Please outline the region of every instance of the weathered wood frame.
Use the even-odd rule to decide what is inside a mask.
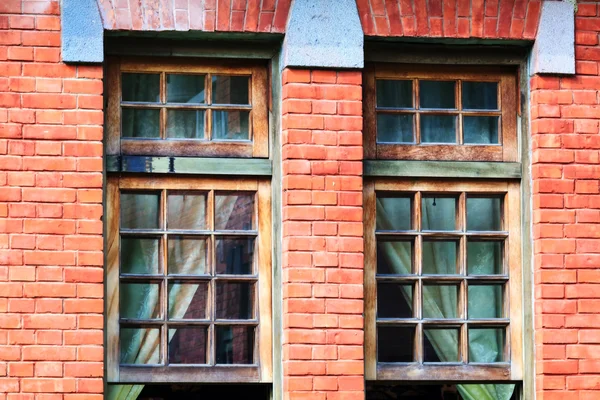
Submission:
[[[143,177],[127,176],[125,177],[108,177],[106,202],[112,206],[107,207],[107,272],[106,276],[107,298],[113,300],[107,307],[107,330],[110,334],[107,341],[107,381],[112,383],[203,382],[272,382],[273,373],[272,346],[272,286],[271,187],[268,179],[239,178],[235,179],[184,177],[150,176]],[[256,192],[257,232],[257,265],[258,285],[256,298],[258,302],[256,343],[259,349],[255,353],[255,364],[241,366],[237,365],[199,366],[155,366],[127,367],[119,365],[119,283],[120,279],[119,252],[120,234],[119,230],[120,190],[164,190],[191,190],[208,191],[213,190],[234,191],[243,190]]]

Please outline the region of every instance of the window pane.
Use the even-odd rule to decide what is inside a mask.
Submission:
[[[378,362],[386,363],[403,362],[413,362],[414,356],[414,336],[415,332],[413,327],[383,326],[377,326],[377,358]]]
[[[206,194],[204,193],[189,191],[191,192],[169,192],[167,200],[167,225],[168,229],[179,230],[203,230],[207,229],[206,207]]]
[[[452,241],[437,241],[423,240],[423,253],[422,273],[431,275],[446,274],[459,274],[457,261],[458,247],[458,242]]]
[[[447,231],[457,230],[456,221],[456,198],[441,197],[423,196],[422,201],[422,230]]]
[[[413,318],[412,308],[413,310],[413,286],[411,285],[383,282],[379,282],[377,285],[377,318]]]
[[[421,80],[419,83],[419,88],[420,108],[456,109],[455,100],[455,81],[427,81]]]
[[[168,110],[167,113],[166,138],[183,139],[205,139],[204,128],[204,124],[205,112],[201,110]]]
[[[459,330],[455,328],[424,328],[423,331],[425,340],[424,353],[424,362],[458,362],[459,360],[458,354],[459,342]],[[433,343],[437,344],[436,347],[431,344]]]
[[[196,283],[192,284],[174,283],[168,284],[168,319],[207,319],[207,314],[208,283]]]
[[[413,83],[411,80],[376,80],[376,95],[377,107],[411,108],[413,108],[413,93],[412,95]]]
[[[423,307],[422,314],[423,318],[444,319],[458,318],[458,286],[450,284],[432,284],[428,283],[423,285]]]
[[[503,310],[504,305],[503,298],[503,285],[474,285],[470,284],[468,288],[468,319],[475,319],[498,318],[503,318],[504,315]]]
[[[207,239],[201,237],[179,236],[169,236],[168,241],[168,273],[171,275],[175,274],[192,275],[199,275],[208,274],[208,269]]]
[[[387,142],[390,143],[414,143],[413,121],[414,117],[414,114],[405,115],[381,113],[377,113],[377,141],[381,143]]]
[[[402,241],[378,240],[377,245],[377,274],[380,275],[388,274],[399,275],[407,275],[414,274],[413,263],[413,246],[411,241]]]
[[[504,328],[471,328],[468,330],[469,342],[469,362],[478,363],[493,363],[507,361],[504,359],[505,337],[506,333]]]
[[[122,101],[143,102],[160,102],[160,74],[122,73]]]
[[[147,238],[121,237],[120,248],[121,274],[158,274],[159,270],[159,239]]]
[[[421,143],[457,143],[456,134],[456,116],[438,115],[422,115],[420,116],[421,136]]]
[[[467,230],[472,231],[499,231],[502,229],[501,216],[501,208],[502,202],[500,198],[489,198],[467,197]]]
[[[123,108],[122,111],[122,127],[121,136],[125,138],[160,138],[160,132],[159,128],[160,124],[160,111],[157,109],[145,109]]]
[[[254,319],[254,300],[255,296],[254,287],[254,283],[244,282],[216,282],[216,319]]]
[[[468,241],[467,248],[467,267],[469,275],[486,275],[503,274],[503,262],[502,258],[503,252],[503,242],[499,241]]]
[[[463,142],[466,144],[499,144],[498,135],[499,117],[495,116],[463,116]]]
[[[154,193],[134,194],[132,193],[121,193],[120,200],[120,224],[122,229],[157,229],[159,218],[159,207],[160,193]]]
[[[249,84],[250,78],[247,76],[227,76],[222,75],[220,76],[212,76],[212,104],[240,104],[245,105],[249,104]]]
[[[376,230],[411,230],[412,226],[411,203],[411,197],[389,197],[377,196],[377,205]]]
[[[212,140],[250,140],[249,129],[249,111],[226,111],[212,110]]]
[[[216,239],[216,274],[229,274],[250,275],[254,273],[254,262],[255,238],[230,238],[226,239]]]
[[[120,336],[120,364],[159,364],[160,334],[160,329],[154,328],[125,328],[121,325],[119,334]],[[147,346],[148,343],[156,343],[156,346]],[[141,351],[143,347],[144,351]]]
[[[182,327],[175,329],[168,329],[169,338],[168,355],[170,364],[206,364],[207,344],[207,328],[203,327]]]
[[[254,344],[254,339],[255,331],[254,327],[248,326],[215,326],[216,340],[216,364],[253,364]]]
[[[470,109],[493,110],[498,109],[498,86],[497,82],[476,82],[462,81],[462,99],[463,109]]]
[[[205,103],[205,75],[166,74],[167,84],[167,102],[178,103]]]
[[[120,318],[125,319],[151,319],[160,318],[159,285],[150,283],[120,283],[119,294],[119,306]]]
[[[220,193],[215,196],[215,230],[254,230],[254,211],[255,193],[238,193]]]

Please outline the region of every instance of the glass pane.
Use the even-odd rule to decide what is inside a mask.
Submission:
[[[159,239],[147,238],[121,237],[120,248],[121,274],[158,274],[159,270]]]
[[[503,262],[502,258],[503,252],[503,242],[499,241],[468,241],[467,246],[467,267],[469,275],[486,275],[503,274]]]
[[[377,283],[377,318],[413,318],[412,308],[413,309],[413,285],[382,282]]]
[[[119,292],[119,308],[120,318],[125,319],[151,319],[160,318],[161,314],[160,310],[159,291],[159,285],[150,283],[120,283]]]
[[[456,198],[423,196],[422,201],[422,230],[447,231],[456,230]]]
[[[123,108],[122,111],[122,127],[121,136],[125,138],[160,138],[160,111],[156,109],[145,109]]]
[[[215,326],[216,340],[216,364],[254,364],[254,339],[255,331],[254,327],[248,326]]]
[[[156,328],[125,328],[121,326],[119,334],[120,338],[120,364],[159,364],[160,336],[160,329]],[[147,346],[148,343],[156,343],[156,346]]]
[[[463,142],[466,144],[499,144],[498,135],[499,117],[495,116],[463,116]]]
[[[432,284],[428,283],[423,285],[423,299],[422,297],[423,307],[422,313],[423,318],[443,319],[456,318],[458,317],[458,293],[459,289],[457,285],[447,284]]]
[[[410,80],[376,80],[376,97],[377,107],[411,108],[413,108],[413,82]]]
[[[468,332],[469,350],[469,362],[478,363],[493,363],[506,361],[504,358],[504,352],[506,339],[505,338],[506,333],[504,328],[470,328]]]
[[[254,230],[254,210],[255,194],[247,192],[239,192],[237,193],[218,193],[215,197],[215,230]]]
[[[167,225],[168,229],[179,230],[203,230],[207,229],[206,207],[206,194],[199,192],[169,192],[167,200]]]
[[[420,108],[427,109],[435,108],[442,109],[456,109],[455,100],[455,81],[427,81],[421,80],[419,83],[419,88]]]
[[[160,102],[160,74],[122,73],[122,101],[143,102]]]
[[[249,111],[228,111],[212,110],[212,140],[250,140],[249,127]]]
[[[410,327],[385,326],[377,326],[377,358],[378,362],[386,363],[403,362],[413,362],[414,346],[414,328]]]
[[[462,105],[463,109],[494,110],[498,110],[498,86],[497,82],[476,82],[462,81]]]
[[[216,239],[216,274],[227,274],[250,275],[254,273],[254,260],[255,238],[231,238],[227,239]]]
[[[146,193],[142,194],[126,193],[121,193],[120,200],[120,224],[122,229],[158,229],[159,221],[159,207],[160,193]]]
[[[421,143],[457,143],[456,134],[456,116],[438,115],[422,115],[420,116],[421,136]]]
[[[475,319],[498,318],[503,318],[504,315],[503,310],[504,305],[503,298],[503,285],[474,285],[470,284],[468,288],[468,319]]]
[[[195,283],[191,284],[175,283],[170,283],[168,286],[168,319],[207,319],[207,314],[208,283]]]
[[[414,115],[412,114],[405,115],[381,113],[377,113],[377,142],[382,143],[414,143],[413,123]]]
[[[411,197],[389,197],[377,196],[376,213],[376,230],[412,230]]]
[[[422,255],[423,253],[422,273],[425,275],[452,274],[459,274],[457,261],[458,247],[458,242],[452,241],[434,241],[424,240]]]
[[[167,84],[167,102],[174,103],[205,103],[205,75],[166,74]]]
[[[202,110],[173,110],[169,109],[167,112],[166,138],[185,139],[199,139],[201,140],[205,138],[204,129],[205,112]]]
[[[245,105],[249,104],[249,84],[250,78],[247,76],[212,76],[212,104],[241,104]]]
[[[401,241],[379,240],[377,242],[377,274],[380,275],[390,274],[397,275],[409,275],[414,273],[413,266],[413,246],[411,241]]]
[[[467,197],[467,230],[472,231],[499,231],[502,229],[501,216],[501,210],[502,202],[500,198],[489,198]]]
[[[199,275],[208,274],[208,264],[207,239],[202,237],[178,236],[169,236],[168,241],[168,274]]]
[[[424,328],[423,331],[425,340],[424,341],[424,362],[458,362],[459,360],[458,354],[459,342],[459,330],[454,328]]]
[[[216,319],[250,319],[254,318],[254,304],[255,294],[254,283],[246,282],[217,282],[216,287]]]
[[[207,328],[203,327],[182,327],[175,329],[168,329],[169,338],[168,355],[170,364],[207,364]]]

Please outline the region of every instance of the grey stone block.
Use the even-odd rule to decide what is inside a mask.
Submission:
[[[66,63],[102,63],[104,58],[103,39],[104,29],[100,14],[96,0],[62,0],[61,11],[62,37],[61,35],[62,55],[62,60]]]
[[[574,52],[575,22],[575,18],[573,4],[563,1],[543,1],[537,36],[532,50],[531,67],[532,74],[575,74],[575,56]]]

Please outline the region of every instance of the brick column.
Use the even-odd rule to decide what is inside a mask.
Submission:
[[[282,105],[283,219],[283,355],[284,399],[349,400],[364,398],[363,336],[363,281],[362,138],[362,93],[360,72],[339,72],[327,70],[303,70],[285,69],[283,73]]]

